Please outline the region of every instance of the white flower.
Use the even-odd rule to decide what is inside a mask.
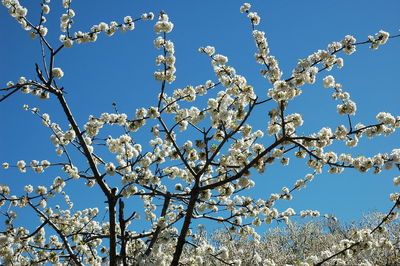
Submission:
[[[400,175],[399,177],[395,177],[393,180],[394,185],[396,186],[400,186]]]
[[[62,148],[60,147],[56,149],[56,152],[58,156],[61,156],[63,153],[64,152]]]
[[[144,13],[141,15],[141,19],[146,20],[153,20],[154,18],[154,14],[153,12],[149,12],[148,14],[146,13]]]
[[[201,192],[199,196],[200,200],[206,201],[210,199],[212,194],[211,195],[211,191],[209,190],[205,190],[201,191]]]
[[[388,32],[381,30],[380,30],[378,34],[376,34],[377,36],[380,40],[380,44],[385,44],[389,38],[389,34],[390,35]]]
[[[35,192],[38,194],[43,195],[47,194],[47,188],[43,186],[38,186]]]
[[[33,186],[32,185],[28,185],[24,187],[24,190],[28,193],[32,193],[33,191]]]
[[[52,71],[52,76],[59,79],[63,77],[64,75],[64,71],[63,73],[62,69],[57,67],[58,68],[53,68]]]
[[[65,39],[63,42],[64,47],[68,48],[72,47],[73,43],[73,40],[69,39]]]
[[[50,7],[48,5],[44,4],[43,3],[42,8],[43,14],[48,14],[50,11]]]
[[[341,104],[337,105],[337,109],[339,114],[344,115],[342,114],[347,114],[354,115],[357,109],[355,102],[349,100],[343,104]]]
[[[296,214],[294,210],[291,208],[289,208],[283,212],[282,215],[285,216],[292,216]]]
[[[347,54],[349,54],[349,55],[355,52],[356,50],[356,46],[353,44],[356,43],[356,39],[352,36],[350,35],[346,35],[344,39],[345,40],[342,40],[343,47],[343,51]]]
[[[71,18],[75,16],[75,13],[73,9],[68,9],[67,11],[67,15]]]
[[[49,30],[45,27],[41,25],[40,25],[38,29],[40,35],[42,36],[46,36],[48,31]]]
[[[160,114],[157,109],[156,107],[151,107],[148,109],[148,113],[147,113],[150,118],[156,118],[160,116]]]
[[[106,173],[109,175],[114,175],[116,171],[116,169],[115,165],[111,162],[110,162],[106,164],[105,167]]]
[[[124,23],[129,23],[133,21],[131,17],[132,16],[125,16],[124,19]]]
[[[338,68],[342,68],[344,64],[344,62],[343,58],[337,58],[336,63],[336,64]]]
[[[328,75],[330,76],[326,76],[323,80],[323,83],[325,88],[333,87],[335,83],[335,80],[333,76],[332,75]]]
[[[312,181],[314,177],[315,176],[311,174],[307,174],[305,177],[306,180],[308,181]]]
[[[47,201],[44,199],[43,198],[40,202],[40,206],[41,208],[45,208],[47,204]]]
[[[2,166],[4,169],[8,169],[9,167],[9,163],[5,162],[2,164]]]
[[[238,224],[236,225],[241,225],[242,223],[242,218],[239,216],[238,216],[234,218],[233,223]]]
[[[217,65],[223,65],[228,62],[228,58],[227,57],[220,54],[215,54],[213,58],[212,65],[216,66]]]
[[[43,168],[47,168],[51,165],[49,161],[47,160],[43,160],[41,161],[41,165]]]
[[[69,19],[69,18],[68,14],[62,14],[60,18],[60,21],[63,23],[67,23]]]
[[[103,22],[102,22],[98,24],[100,31],[104,31],[105,32],[109,29],[109,25],[107,23]]]
[[[387,125],[394,125],[396,121],[395,117],[393,116],[389,113],[384,112],[380,112],[376,117],[376,118],[379,122],[384,124]]]
[[[212,56],[215,52],[215,48],[211,46],[208,46],[204,47],[200,47],[199,50],[200,53],[205,53],[209,56]]]
[[[342,44],[339,42],[334,42],[328,45],[328,51],[330,52],[334,52],[340,50],[342,48]]]
[[[254,25],[259,25],[261,19],[259,15],[255,12],[250,12],[248,15],[248,17]]]
[[[68,48],[72,47],[73,43],[73,40],[72,40],[66,36],[64,35],[60,35],[59,40],[63,43],[64,47]]]
[[[390,201],[396,202],[399,198],[400,196],[400,193],[392,193],[389,195]]]
[[[251,7],[251,4],[247,3],[245,3],[240,7],[240,11],[241,13],[248,12]]]
[[[375,38],[372,36],[368,36],[368,38],[371,43],[371,44],[370,48],[374,50],[378,49],[380,45],[385,44],[389,38],[389,33],[382,30],[379,31],[379,32],[375,34],[376,36],[376,38]]]
[[[30,31],[29,33],[29,37],[32,39],[36,39],[36,33],[34,31]]]
[[[62,0],[63,7],[65,8],[69,8],[70,5],[72,0]]]
[[[174,26],[174,24],[172,22],[168,21],[159,21],[155,24],[154,29],[154,31],[158,34],[162,32],[168,33],[171,32]]]
[[[18,81],[18,84],[23,84],[27,82],[26,78],[22,76],[21,76]]]
[[[243,177],[239,179],[238,184],[240,187],[245,188],[250,184],[250,180],[246,177]]]
[[[354,137],[349,139],[349,140],[346,141],[346,145],[350,147],[354,147],[357,146],[358,142],[358,138],[359,137],[355,136]]]
[[[290,158],[282,158],[280,162],[281,162],[281,164],[286,166],[287,164],[288,166]]]
[[[399,163],[400,161],[400,149],[393,149],[390,155],[390,159],[394,161],[392,162]]]
[[[17,166],[21,172],[26,172],[26,165],[25,161],[21,160],[17,162]]]
[[[130,30],[134,30],[135,26],[135,23],[134,22],[131,22],[127,23],[127,29]]]

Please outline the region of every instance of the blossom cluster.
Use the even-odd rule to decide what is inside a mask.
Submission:
[[[154,76],[157,81],[166,81],[171,83],[175,80],[176,76],[174,75],[176,71],[175,64],[176,59],[174,55],[175,51],[174,47],[174,43],[170,40],[165,39],[166,33],[170,33],[173,28],[173,23],[169,21],[169,17],[165,12],[161,12],[158,22],[154,25],[154,31],[158,34],[163,33],[165,35],[157,37],[154,41],[154,46],[158,49],[163,48],[163,55],[157,56],[156,61],[156,65],[158,66],[162,64],[164,67],[164,69],[154,72]]]
[[[31,30],[31,26],[27,23],[26,17],[28,13],[28,9],[24,7],[20,4],[18,0],[2,0],[2,5],[9,9],[8,10],[8,11],[11,17],[15,18],[18,23],[20,24],[23,29],[27,31]],[[44,30],[45,29],[41,30],[44,31]]]
[[[351,100],[350,99],[350,95],[348,92],[344,92],[342,89],[342,85],[338,83],[335,83],[335,78],[331,75],[327,75],[323,80],[324,87],[327,88],[331,87],[334,88],[334,91],[331,98],[340,100],[342,103],[337,105],[337,110],[339,114],[344,115],[344,114],[351,115],[355,115],[357,109],[356,104],[356,103]]]
[[[380,47],[378,46],[385,44],[389,38],[389,36],[390,36],[388,32],[381,30],[377,33],[376,34],[376,38],[375,38],[372,36],[368,36],[368,38],[371,43],[370,49],[376,50]]]
[[[21,76],[15,84],[13,81],[8,81],[6,84],[7,88],[10,89],[15,88],[19,88],[19,91],[24,94],[30,94],[36,96],[40,99],[45,100],[49,99],[50,95],[51,94],[36,82],[32,80],[28,80],[23,76]],[[30,108],[24,105],[24,109],[27,110]]]

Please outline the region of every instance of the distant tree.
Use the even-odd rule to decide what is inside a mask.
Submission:
[[[242,265],[306,265],[315,264],[318,259],[311,254],[321,254],[325,256],[330,256],[342,250],[344,246],[354,243],[354,239],[367,232],[367,234],[378,225],[384,215],[376,212],[363,217],[360,222],[346,225],[340,224],[334,217],[327,217],[323,220],[299,224],[291,221],[284,227],[280,226],[270,230],[259,238],[250,239],[236,231],[220,230],[210,234],[201,230],[196,240],[196,244],[189,248],[185,257],[190,258],[189,254],[202,254],[205,265],[226,265],[224,261],[241,261]],[[397,221],[379,229],[377,233],[371,235],[372,248],[352,248],[330,260],[328,264],[337,265],[398,265],[400,261],[400,225]],[[204,256],[201,248],[199,252],[197,246],[205,247],[207,243],[211,249],[218,247],[218,258],[211,256]],[[223,257],[223,262],[217,259]]]
[[[41,119],[42,124],[50,129],[51,139],[60,158],[56,163],[47,160],[26,162],[21,160],[16,163],[3,163],[3,167],[42,173],[51,167],[62,168],[62,173],[49,183],[36,187],[26,184],[24,194],[14,195],[7,184],[0,186],[0,202],[6,226],[0,233],[0,256],[5,265],[38,265],[48,263],[63,265],[100,265],[105,262],[114,265],[205,265],[210,258],[222,265],[258,264],[271,265],[285,261],[305,265],[329,262],[340,264],[359,262],[357,254],[392,252],[394,238],[384,230],[398,217],[399,193],[392,194],[393,208],[370,228],[354,231],[350,236],[348,231],[325,234],[317,223],[299,227],[291,225],[289,218],[297,213],[291,208],[281,212],[274,208],[275,201],[292,199],[292,192],[302,188],[324,169],[333,174],[340,174],[346,167],[362,173],[370,170],[376,173],[400,165],[400,148],[368,157],[330,151],[326,148],[336,142],[343,142],[350,147],[356,146],[362,136],[391,135],[400,125],[400,118],[385,112],[376,115],[377,122],[370,125],[354,124],[351,117],[356,113],[356,104],[331,74],[322,80],[325,88],[332,88],[334,100],[338,101],[337,110],[340,115],[347,117],[348,124],[331,128],[325,127],[310,135],[299,134],[297,128],[303,125],[302,114],[287,112],[288,105],[299,97],[305,84],[314,84],[319,73],[343,66],[343,59],[336,56],[341,53],[352,54],[359,45],[368,45],[374,50],[399,35],[391,36],[383,30],[359,43],[350,35],[299,61],[291,76],[283,78],[277,59],[270,54],[265,32],[255,29],[261,20],[257,13],[250,11],[250,4],[246,3],[239,10],[249,18],[257,51],[254,59],[262,66],[261,74],[271,85],[266,97],[258,96],[242,75],[229,65],[227,57],[216,53],[212,46],[198,48],[211,61],[217,80],[194,86],[188,85],[184,89],[166,90],[175,79],[174,43],[167,38],[174,26],[165,12],[160,13],[153,29],[158,35],[153,44],[160,52],[156,59],[155,79],[160,82],[160,93],[153,106],[137,109],[134,118],[119,112],[116,105],[114,113],[93,114],[83,126],[78,124],[66,98],[77,96],[62,85],[63,71],[55,60],[67,48],[97,40],[100,34],[112,35],[134,29],[138,21],[153,20],[153,13],[144,14],[136,20],[127,15],[122,22],[100,23],[92,27],[89,32],[72,31],[74,13],[70,0],[62,0],[65,11],[60,18],[61,44],[50,43],[44,22],[50,11],[49,0],[41,1],[40,23],[36,24],[27,15],[28,11],[16,0],[3,0],[2,4],[30,36],[40,42],[42,62],[35,65],[36,76],[8,82],[1,92],[0,103],[10,99],[20,92],[44,99],[55,98],[69,123],[69,128],[52,121],[50,115],[34,107],[23,106]],[[241,192],[254,186],[252,175],[264,172],[267,165],[279,162],[283,167],[289,164],[290,155],[306,162],[311,171],[303,179],[299,179],[291,188],[283,187],[281,194],[273,194],[266,200],[244,196]],[[103,197],[98,199],[98,205],[79,211],[74,210],[72,200],[64,190],[67,185],[74,185],[78,179],[85,181],[88,190],[95,187],[102,191]],[[212,246],[191,227],[194,221],[202,219],[214,221],[229,227],[229,233],[214,235],[219,242]],[[254,227],[275,220],[289,223],[284,232],[274,230],[261,243]],[[266,130],[255,130],[249,122],[255,110],[262,107],[269,110]],[[31,210],[40,219],[36,228],[30,220],[21,225],[16,213],[22,208]],[[149,146],[135,141],[135,133],[144,130],[153,134]],[[135,222],[141,218],[148,228],[142,232],[135,232]],[[139,200],[144,204],[128,214],[126,205]],[[302,217],[321,215],[318,211],[305,210],[298,214]],[[215,97],[209,96],[204,107],[197,98],[206,98],[210,91],[215,91]],[[107,217],[103,219],[99,213],[103,203],[108,208]],[[253,247],[269,243],[256,254]],[[322,236],[317,242],[307,240],[315,235]],[[120,127],[120,134],[110,129],[111,125]],[[240,243],[242,251],[232,254]],[[394,184],[400,185],[400,177],[395,177]],[[366,256],[365,260],[375,261],[373,256]],[[67,203],[59,205],[61,198]]]

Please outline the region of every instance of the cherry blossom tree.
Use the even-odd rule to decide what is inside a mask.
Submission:
[[[370,171],[377,173],[400,166],[400,149],[385,150],[372,156],[353,155],[349,152],[341,153],[333,149],[335,143],[343,143],[350,148],[359,145],[362,137],[390,136],[400,125],[400,117],[383,111],[377,114],[375,123],[366,125],[352,121],[358,107],[343,86],[331,74],[323,77],[323,86],[332,90],[333,100],[337,101],[337,114],[345,118],[346,124],[339,124],[336,128],[324,127],[312,134],[301,134],[303,119],[301,114],[288,112],[289,105],[301,98],[303,86],[316,83],[317,76],[344,65],[343,59],[338,55],[352,55],[359,46],[369,46],[373,51],[398,37],[383,30],[360,41],[349,35],[300,60],[289,76],[284,77],[277,60],[270,52],[265,32],[259,30],[260,17],[247,2],[239,10],[248,18],[251,28],[249,35],[255,42],[255,60],[261,67],[261,75],[270,86],[264,94],[258,96],[245,77],[228,64],[228,58],[216,52],[216,48],[207,45],[198,49],[211,63],[215,78],[198,85],[188,85],[182,89],[173,87],[176,76],[174,42],[168,37],[174,26],[167,13],[162,11],[155,15],[151,12],[134,17],[126,16],[121,21],[100,22],[87,31],[74,30],[75,13],[69,0],[62,0],[64,11],[60,17],[60,43],[49,41],[45,18],[51,11],[50,0],[42,0],[39,23],[35,23],[25,7],[17,0],[2,0],[2,4],[33,40],[41,44],[41,62],[34,65],[35,75],[8,82],[1,88],[0,102],[11,101],[20,93],[32,95],[44,100],[54,99],[68,124],[54,122],[51,116],[35,107],[24,105],[24,109],[33,113],[49,131],[51,141],[58,156],[58,161],[40,160],[5,162],[1,165],[8,171],[32,172],[45,174],[52,170],[60,170],[56,177],[39,186],[25,185],[23,193],[16,193],[6,184],[0,186],[0,203],[5,226],[0,233],[0,253],[3,263],[8,265],[19,264],[100,265],[106,263],[114,265],[202,265],[210,260],[222,265],[239,265],[246,262],[232,256],[234,244],[224,240],[217,246],[204,241],[193,225],[206,220],[224,225],[230,233],[258,240],[259,236],[255,227],[281,220],[289,224],[291,216],[320,217],[319,210],[277,210],[275,203],[281,200],[292,200],[293,192],[303,188],[320,173],[340,174],[346,169],[362,173]],[[159,54],[156,58],[155,80],[159,82],[159,94],[153,105],[137,109],[134,116],[119,111],[119,106],[114,103],[114,113],[92,114],[84,124],[78,123],[67,99],[78,96],[63,85],[64,71],[56,60],[68,49],[94,42],[103,35],[110,36],[133,30],[140,24],[153,21],[155,34],[154,45]],[[398,217],[397,209],[400,205],[400,193],[394,193],[389,196],[394,206],[370,229],[359,230],[353,234],[335,238],[324,251],[303,256],[299,265],[319,265],[326,263],[346,264],[354,253],[376,249],[393,249],[392,238],[382,234],[387,226]],[[283,187],[281,192],[272,194],[266,199],[258,199],[243,195],[255,185],[254,176],[267,173],[270,164],[289,165],[290,159],[304,161],[310,172],[289,187]],[[80,210],[73,209],[73,201],[66,191],[69,186],[79,187],[80,191],[95,189],[102,191],[97,205]],[[259,109],[267,111],[264,130],[252,127],[251,120]],[[17,215],[22,209],[32,212],[38,221],[19,221]],[[274,259],[253,254],[260,265],[275,265]],[[139,132],[151,133],[149,144],[136,141]],[[104,218],[99,207],[104,204],[107,209]],[[393,184],[400,185],[400,177],[394,177]],[[145,225],[145,229],[137,227],[139,222]]]

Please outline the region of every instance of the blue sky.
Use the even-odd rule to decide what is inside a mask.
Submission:
[[[245,77],[261,97],[266,97],[266,92],[271,86],[259,75],[260,65],[256,64],[253,56],[256,50],[251,34],[250,24],[245,15],[239,12],[240,1],[113,1],[99,0],[95,1],[72,1],[72,7],[77,13],[72,31],[88,31],[93,24],[115,20],[119,22],[128,14],[137,19],[142,13],[152,11],[157,14],[161,10],[166,11],[175,26],[168,38],[174,41],[177,60],[177,79],[168,89],[182,88],[189,84],[194,85],[203,84],[207,79],[216,80],[208,58],[196,51],[200,46],[211,45],[216,47],[217,52],[229,56],[229,64]],[[133,117],[136,108],[155,105],[160,84],[153,79],[153,73],[157,68],[154,64],[155,58],[159,53],[153,46],[153,40],[157,37],[153,30],[154,21],[138,22],[134,31],[108,37],[101,35],[96,43],[75,45],[70,49],[64,49],[57,58],[55,65],[62,68],[66,74],[58,85],[66,87],[68,101],[77,121],[82,126],[90,114],[98,115],[104,112],[113,112],[112,102],[118,103],[118,109]],[[382,29],[398,35],[400,2],[396,0],[379,2],[373,1],[285,1],[253,1],[253,8],[261,17],[261,23],[257,28],[266,32],[272,54],[278,59],[285,78],[289,76],[298,59],[305,58],[318,49],[324,49],[331,41],[339,41],[347,34],[354,35],[360,42]],[[322,87],[322,78],[331,73],[348,90],[359,108],[357,114],[353,119],[353,123],[361,122],[367,124],[376,122],[375,117],[378,112],[385,111],[400,116],[398,104],[400,94],[398,82],[400,53],[400,38],[393,39],[376,51],[372,51],[366,46],[358,47],[356,53],[350,56],[344,55],[344,68],[321,73],[315,85],[303,87],[303,95],[290,104],[290,112],[303,113],[304,125],[300,130],[307,134],[314,132],[325,126],[333,127],[346,123],[346,119],[336,113],[336,102],[331,99],[331,90]],[[384,212],[390,208],[389,193],[399,191],[392,184],[392,179],[400,174],[395,170],[385,171],[379,175],[361,174],[356,171],[348,170],[342,175],[321,174],[303,190],[294,193],[294,199],[291,203],[281,202],[276,206],[282,211],[290,206],[297,211],[305,209],[316,209],[323,213],[332,213],[344,222],[360,218],[362,214],[375,210]],[[67,123],[55,100],[42,101],[30,96],[18,94],[0,104],[2,127],[0,131],[0,162],[6,161],[12,163],[22,159],[26,161],[48,159],[52,162],[59,160],[55,155],[53,146],[49,140],[50,132],[31,114],[22,110],[22,105],[27,104],[51,115],[52,119],[65,127]],[[16,81],[20,76],[34,78],[34,63],[41,63],[39,42],[31,39],[7,13],[6,8],[0,7],[0,35],[4,37],[0,43],[0,83],[4,84],[10,80]],[[278,164],[268,168],[264,175],[255,177],[256,187],[248,192],[256,198],[266,198],[271,193],[279,193],[282,186],[292,186],[296,179],[302,178],[308,171],[301,160],[283,168]],[[21,174],[14,169],[0,170],[0,184],[7,184],[16,189],[26,184],[49,184],[59,172],[51,170],[40,175],[31,173]],[[378,137],[372,140],[363,137],[358,147],[346,151],[355,155],[363,154],[370,156],[378,152],[389,152],[394,148],[400,148],[400,134],[396,133],[389,137]],[[60,1],[53,1],[46,24],[49,28],[48,38],[55,47],[59,45],[59,17],[62,11]],[[98,203],[95,192],[87,192],[86,187],[74,186],[69,192],[78,209]],[[38,21],[38,1],[21,1],[29,10],[29,17],[34,21]],[[261,110],[253,120],[255,127],[266,129],[267,110]],[[148,130],[135,137],[139,140],[147,141]],[[343,145],[337,145],[337,149],[341,152],[346,150]]]

